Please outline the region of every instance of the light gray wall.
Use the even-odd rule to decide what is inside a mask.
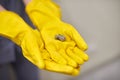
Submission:
[[[80,79],[80,77],[83,76],[87,77],[86,74],[91,74],[90,72],[92,71],[96,71],[91,73],[94,75],[98,76],[97,75],[95,72],[99,71],[100,68],[107,65],[104,65],[108,63],[115,63],[112,61],[115,59],[116,59],[120,58],[120,35],[119,37],[120,31],[120,0],[53,0],[61,6],[63,16],[63,20],[67,22],[72,24],[80,33],[84,38],[88,44],[89,46],[89,48],[87,52],[90,57],[90,60],[82,66],[81,72],[81,76],[76,77],[71,77],[63,75],[52,73],[46,72],[42,72],[41,75],[44,74],[44,75],[48,74],[50,75],[45,78],[46,77],[42,76],[43,80],[75,80],[88,80],[87,78],[85,79]],[[96,78],[94,79],[89,79],[92,80],[96,80]],[[103,79],[100,80],[108,80],[103,78]],[[105,73],[103,72],[100,73],[103,74]],[[117,74],[117,71],[116,73],[113,74]],[[114,64],[113,64],[113,68],[114,66]],[[101,69],[105,70],[104,69],[104,68]],[[120,72],[119,69],[118,72]],[[112,64],[111,67],[112,69]],[[95,69],[96,69],[98,70],[94,70]],[[111,80],[113,80],[112,78]],[[116,80],[118,80],[117,78]],[[120,64],[119,65],[120,67]]]

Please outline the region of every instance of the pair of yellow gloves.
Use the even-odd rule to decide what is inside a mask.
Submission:
[[[24,57],[26,58],[38,67],[38,68],[55,72],[57,72],[72,75],[78,75],[80,70],[80,65],[84,63],[84,62],[88,60],[88,56],[84,51],[88,48],[87,45],[83,39],[80,35],[74,28],[73,26],[62,21],[61,20],[61,14],[59,6],[50,0],[32,0],[26,7],[26,11],[28,15],[33,23],[37,28],[38,29],[34,30],[27,25],[21,17],[15,13],[8,11],[4,11],[0,12],[0,35],[5,37],[11,40],[21,47],[23,52]],[[56,35],[61,35],[65,38],[64,41],[57,39],[56,40]]]

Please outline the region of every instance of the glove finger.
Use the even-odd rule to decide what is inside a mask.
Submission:
[[[50,71],[62,73],[67,74],[72,74],[73,70],[74,70],[73,67],[69,66],[56,63],[54,61],[50,61],[46,60],[45,61],[46,66],[45,69]]]
[[[83,50],[86,50],[88,47],[84,40],[79,33],[75,30],[73,32],[73,37],[75,41],[76,42],[78,47]]]
[[[75,54],[80,57],[85,61],[87,61],[89,58],[87,54],[78,48],[76,46],[74,49]]]
[[[75,76],[79,75],[80,71],[80,67],[78,68],[73,70],[73,73],[71,75]]]
[[[77,63],[69,57],[63,49],[62,49],[59,51],[62,56],[67,60],[67,64],[73,67],[77,67]]]
[[[68,30],[69,32],[67,33],[72,34],[70,35],[71,37],[76,42],[77,45],[80,49],[82,49],[82,50],[87,50],[88,47],[86,43],[80,34],[78,32],[75,28],[72,27],[70,24],[71,27],[70,27],[70,31]],[[71,32],[70,32],[71,31]]]
[[[59,54],[61,53],[59,53],[51,48],[51,50],[49,47],[48,51],[50,55],[50,56],[52,59],[53,60],[57,63],[62,64],[67,64],[67,61]]]
[[[67,50],[67,54],[75,61],[79,64],[83,64],[84,63],[83,59],[75,55],[75,53],[73,53],[73,52],[69,47]]]

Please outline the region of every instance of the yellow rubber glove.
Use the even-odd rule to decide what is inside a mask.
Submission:
[[[36,35],[34,32],[35,31],[31,29],[18,15],[12,12],[8,11],[3,11],[1,12],[0,13],[0,36],[2,36],[11,40],[22,48],[23,53],[24,57],[25,57],[34,64],[38,66],[39,68],[43,69],[45,66],[43,59],[41,55],[41,53],[40,49],[43,45],[43,42],[42,42],[40,37],[38,36],[37,38]]]
[[[79,73],[79,69],[74,69],[73,67],[66,65],[61,65],[52,61],[48,52],[44,49],[44,45],[39,32],[36,30],[31,29],[18,15],[12,12],[8,11],[3,11],[1,12],[0,13],[0,36],[1,36],[5,37],[11,40],[20,46],[22,49],[24,57],[26,58],[38,67],[38,68],[51,71],[56,72],[67,74],[73,75],[77,75]]]
[[[26,8],[26,11],[29,16],[36,27],[41,31],[42,37],[45,43],[45,47],[49,52],[52,59],[56,62],[62,64],[67,64],[71,66],[76,67],[79,65],[77,64],[83,64],[85,60],[86,62],[88,59],[88,55],[86,55],[83,51],[87,49],[87,45],[83,39],[77,31],[69,24],[65,23],[60,20],[60,8],[54,3],[50,0],[31,0],[33,1],[29,3]],[[56,35],[60,35],[58,34],[65,36],[66,40],[65,41],[61,41],[56,39]]]

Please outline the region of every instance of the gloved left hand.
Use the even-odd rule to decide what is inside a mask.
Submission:
[[[76,68],[78,65],[79,64],[83,64],[85,60],[86,62],[88,59],[88,55],[84,53],[84,49],[85,50],[87,49],[87,45],[83,39],[80,35],[75,29],[72,25],[65,23],[62,20],[61,22],[61,17],[60,8],[51,0],[33,0],[27,5],[26,10],[26,11],[28,15],[31,19],[34,24],[40,31],[42,35],[42,37],[45,43],[45,48],[48,50],[51,57],[54,61],[60,64],[67,64]],[[57,34],[58,35],[62,35],[66,39],[63,41],[56,39]]]

